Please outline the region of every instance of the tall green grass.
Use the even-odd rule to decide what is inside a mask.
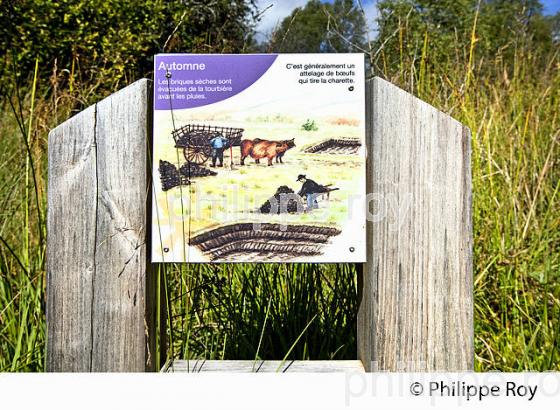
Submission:
[[[499,370],[560,370],[560,227],[558,146],[560,141],[560,62],[557,54],[545,56],[535,55],[530,48],[518,48],[513,66],[508,65],[498,56],[490,61],[477,57],[475,36],[469,49],[460,50],[447,61],[436,61],[428,32],[414,54],[414,62],[403,55],[397,68],[382,65],[381,74],[468,125],[473,133],[474,278],[476,371]],[[355,336],[357,301],[355,268],[350,265],[169,265],[158,267],[167,289],[161,297],[168,309],[168,350],[159,357],[225,359],[347,359],[356,357]],[[44,233],[47,131],[74,108],[72,95],[65,99],[51,95],[44,79],[38,79],[38,92],[33,99],[32,81],[25,90],[13,91],[0,101],[0,240],[0,371],[40,371],[44,369],[45,335],[44,303],[45,299]]]
[[[40,149],[35,142],[38,125],[34,121],[38,66],[36,62],[35,71],[27,95],[27,107],[23,107],[23,101],[19,89],[15,88],[16,97],[7,101],[2,101],[3,105],[0,113],[3,148],[0,155],[0,352],[0,371],[38,370],[43,368],[45,341],[44,320],[44,295],[45,281],[44,258],[45,247],[44,204],[44,167],[40,162]]]
[[[356,357],[356,320],[357,306],[356,273],[353,265],[285,264],[257,264],[223,265],[171,265],[166,267],[169,288],[171,289],[171,305],[173,350],[171,354],[174,358],[243,359],[339,359]]]

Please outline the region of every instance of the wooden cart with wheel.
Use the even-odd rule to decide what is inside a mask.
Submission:
[[[214,126],[193,124],[188,124],[178,129],[173,131],[172,135],[175,141],[175,147],[183,149],[184,156],[187,162],[201,165],[205,163],[212,154],[212,150],[210,142],[216,135],[221,135],[227,139],[228,143],[225,148],[235,146],[239,146],[241,141],[244,129],[240,128]]]

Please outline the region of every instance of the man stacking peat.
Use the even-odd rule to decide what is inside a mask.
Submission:
[[[297,180],[299,182],[303,182],[302,187],[298,193],[301,197],[306,197],[306,212],[310,212],[313,208],[314,209],[318,208],[317,197],[322,194],[328,194],[332,191],[338,190],[340,188],[332,188],[331,186],[332,184],[325,185],[321,185],[310,179],[308,179],[305,175],[299,174]]]

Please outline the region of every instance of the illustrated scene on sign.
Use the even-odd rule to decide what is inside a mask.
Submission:
[[[350,103],[329,103],[305,111],[286,104],[272,103],[238,107],[234,96],[230,102],[180,110],[155,112],[154,169],[156,220],[153,227],[155,242],[161,245],[154,250],[155,261],[293,262],[306,260],[321,262],[354,260],[360,256],[365,219],[360,206],[365,194],[365,156],[363,120]]]

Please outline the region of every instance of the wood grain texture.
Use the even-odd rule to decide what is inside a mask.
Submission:
[[[148,126],[151,114],[149,84],[147,80],[141,80],[114,94],[53,130],[49,136],[48,277],[47,326],[48,330],[47,371],[141,371],[154,369],[154,322],[153,305],[146,300],[152,298],[154,282],[150,274],[146,246],[147,200],[148,190],[147,166]]]
[[[305,361],[286,361],[240,360],[175,360],[163,368],[161,372],[189,372],[193,373],[206,372],[254,373],[274,373],[291,372],[316,373],[365,372],[360,360],[339,360]]]
[[[376,78],[367,83],[368,193],[372,194],[369,205],[372,217],[368,224],[368,259],[359,282],[361,299],[358,317],[358,355],[367,371],[383,370],[396,371],[464,371],[473,369],[472,237],[470,145],[470,131],[454,119],[385,81]]]
[[[47,304],[46,308],[47,324],[47,359],[46,366],[48,371],[88,371],[91,365],[91,317],[93,283],[95,264],[95,253],[96,211],[95,206],[97,195],[96,172],[95,119],[95,107],[90,107],[51,131],[49,135],[48,160],[47,269]]]

